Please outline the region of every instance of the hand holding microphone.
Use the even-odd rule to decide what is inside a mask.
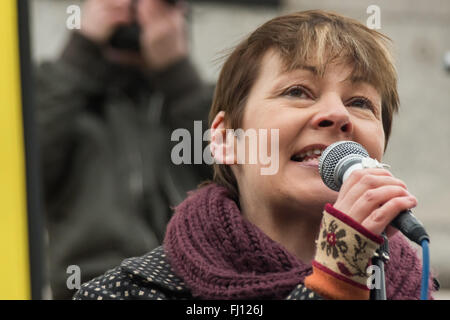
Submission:
[[[360,144],[350,141],[340,141],[329,146],[322,154],[319,160],[319,172],[322,179],[327,186],[333,190],[340,192],[334,205],[327,204],[324,211],[317,243],[317,250],[313,263],[313,273],[305,279],[305,286],[323,295],[340,299],[369,299],[367,266],[370,259],[376,255],[377,248],[383,243],[383,239],[380,235],[389,225],[393,225],[411,240],[423,245],[424,260],[422,282],[421,298],[425,300],[428,296],[429,263],[428,248],[429,238],[420,222],[410,213],[409,209],[417,205],[417,199],[408,192],[405,184],[400,180],[396,178],[377,161],[370,158],[368,153]],[[376,291],[376,297],[384,299],[386,295],[384,289]],[[334,255],[330,248],[335,246],[339,246]]]
[[[417,199],[409,193],[404,182],[396,178],[387,170],[381,167],[371,168],[364,163],[379,163],[369,158],[367,151],[361,145],[351,141],[340,141],[329,146],[323,153],[319,162],[319,170],[324,183],[332,189],[339,192],[338,198],[334,205],[335,208],[345,213],[373,233],[380,234],[391,224],[402,232],[411,240],[419,244],[425,239],[430,240],[421,223],[411,214],[410,209],[417,205]],[[393,230],[386,229],[389,235],[393,235]]]

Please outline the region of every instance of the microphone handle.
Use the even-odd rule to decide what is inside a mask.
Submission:
[[[427,240],[429,243],[430,239],[429,236],[420,222],[412,213],[411,210],[405,210],[398,214],[397,216],[391,223],[392,227],[393,226],[403,233],[407,238],[416,243],[420,245],[423,240]]]

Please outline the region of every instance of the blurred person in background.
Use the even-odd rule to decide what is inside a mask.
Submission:
[[[171,133],[175,128],[185,128],[192,131],[194,120],[206,120],[212,97],[213,87],[203,83],[189,59],[183,3],[173,5],[160,0],[87,0],[82,9],[82,28],[72,34],[58,61],[43,63],[36,72],[36,90],[48,232],[49,236],[49,271],[53,298],[60,299],[70,298],[75,293],[66,286],[68,265],[78,265],[81,271],[81,282],[99,275],[126,257],[140,255],[159,245],[163,238],[166,224],[170,217],[170,208],[184,198],[186,191],[192,189],[201,181],[209,177],[209,169],[202,165],[192,166],[188,169],[173,164],[170,159]],[[120,50],[110,46],[110,39],[120,26],[128,25],[134,21],[140,26],[140,51]],[[135,16],[130,9],[135,4]]]

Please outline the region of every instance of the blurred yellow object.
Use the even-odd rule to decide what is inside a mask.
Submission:
[[[26,189],[25,160],[21,91],[17,0],[0,0],[0,7],[0,180],[0,253],[1,257],[0,266],[0,299],[30,299],[31,295],[29,257]]]

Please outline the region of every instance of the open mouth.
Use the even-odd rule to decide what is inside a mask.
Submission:
[[[295,154],[291,157],[291,161],[300,162],[308,162],[312,160],[318,160],[322,153],[326,148],[328,146],[322,145],[312,145],[302,149],[301,151]]]

